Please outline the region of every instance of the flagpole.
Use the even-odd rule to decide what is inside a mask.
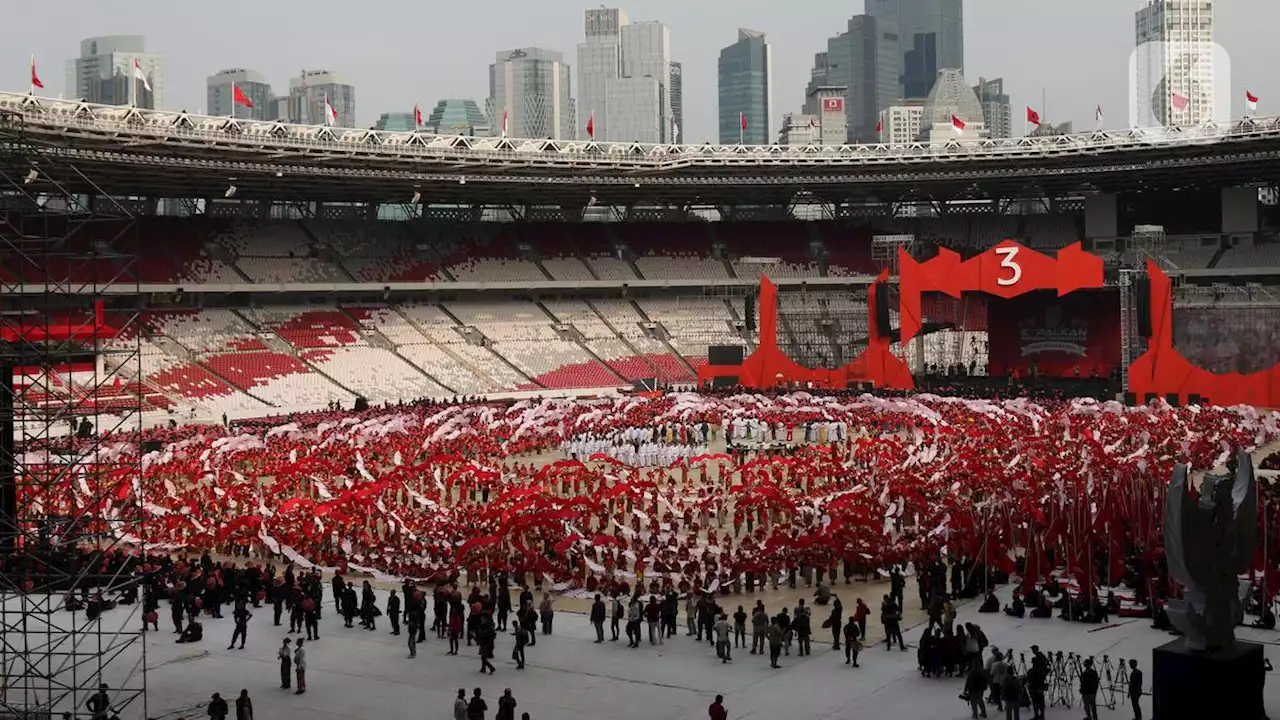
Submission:
[[[236,92],[236,85],[234,80],[231,85],[232,92],[230,117],[233,121],[235,118]]]
[[[35,78],[35,65],[34,54],[32,53],[30,57],[30,68],[29,89],[29,94],[34,96],[35,84],[34,82]]]

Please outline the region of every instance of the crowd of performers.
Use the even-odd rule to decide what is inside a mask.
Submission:
[[[104,439],[66,483],[51,485],[29,475],[18,487],[27,517],[74,518],[72,523],[30,530],[105,537],[154,551],[287,559],[306,569],[363,573],[382,581],[456,579],[483,583],[500,571],[540,589],[579,594],[682,591],[739,592],[801,576],[849,577],[912,561],[918,569],[941,557],[955,566],[1022,575],[1028,593],[1057,572],[1074,583],[1076,603],[1097,604],[1097,587],[1126,585],[1138,605],[1175,591],[1161,573],[1161,498],[1173,464],[1186,461],[1201,469],[1219,465],[1233,447],[1253,449],[1280,438],[1277,416],[1243,408],[1124,407],[1081,400],[1045,405],[1019,400],[988,402],[920,396],[910,399],[793,394],[714,397],[685,393],[654,397],[449,404],[328,413],[256,423],[250,428],[180,427]],[[603,451],[556,459],[558,449],[594,449],[596,441],[677,448],[669,465],[639,467]],[[1261,486],[1265,528],[1256,570],[1264,572],[1269,595],[1278,587],[1276,508],[1269,485]],[[719,432],[735,441],[732,453],[687,453]],[[24,468],[39,473],[42,448],[25,448]],[[160,440],[156,449],[136,461],[143,440]],[[59,461],[48,453],[49,473]]]

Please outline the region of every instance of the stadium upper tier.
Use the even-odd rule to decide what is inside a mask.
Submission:
[[[39,98],[24,94],[0,94],[1,124],[33,141],[58,144],[57,153],[93,170],[94,185],[109,194],[196,198],[220,197],[234,183],[241,198],[278,197],[340,202],[406,202],[416,192],[424,203],[537,203],[584,207],[589,204],[676,203],[727,204],[792,202],[799,192],[833,203],[858,197],[989,196],[1183,185],[1199,180],[1226,185],[1280,180],[1280,118],[1256,118],[1235,123],[1003,139],[957,138],[937,144],[804,146],[665,145],[541,139],[483,138],[295,125]],[[92,191],[67,177],[71,190]]]
[[[338,220],[261,220],[162,216],[80,223],[68,218],[50,218],[41,228],[66,237],[51,256],[43,245],[12,234],[19,223],[0,222],[0,240],[18,252],[0,267],[0,281],[10,294],[44,294],[49,283],[71,285],[67,292],[78,294],[132,295],[143,292],[229,293],[249,290],[380,294],[385,290],[616,292],[625,285],[634,290],[697,292],[702,287],[753,288],[763,273],[785,287],[863,286],[884,267],[872,257],[874,235],[906,235],[973,255],[1007,238],[1050,253],[1082,238],[1082,217],[1073,214],[1009,215],[972,214],[932,218],[868,218],[853,224],[847,221],[563,223],[468,223]],[[1186,276],[1272,275],[1280,266],[1280,246],[1259,236],[1252,244],[1231,244],[1216,232],[1170,237],[1163,256]],[[1114,252],[1115,240],[1091,248],[1111,263],[1134,262],[1133,253]],[[146,249],[135,264],[127,256],[135,246]]]

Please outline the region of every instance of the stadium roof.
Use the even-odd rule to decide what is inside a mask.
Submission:
[[[1238,123],[1008,139],[958,139],[944,144],[804,146],[678,145],[485,138],[296,125],[45,99],[23,94],[0,94],[0,153],[56,153],[72,161],[106,194],[154,197],[217,198],[235,184],[238,198],[385,203],[406,202],[416,191],[422,202],[499,205],[786,205],[802,198],[827,202],[878,200],[997,198],[1280,182],[1280,118],[1259,118]],[[92,184],[68,178],[73,190],[93,192]]]

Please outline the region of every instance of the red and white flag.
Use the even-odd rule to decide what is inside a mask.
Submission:
[[[134,58],[134,68],[133,70],[135,79],[141,81],[144,87],[148,92],[152,92],[152,88],[147,77],[142,68],[138,58]]]
[[[1256,113],[1258,106],[1259,98],[1250,91],[1246,89],[1246,105],[1249,113]]]
[[[954,133],[962,134],[965,129],[966,125],[963,121],[953,114],[951,117],[951,122]]]
[[[1171,103],[1174,109],[1181,111],[1185,111],[1189,106],[1189,100],[1187,97],[1180,94],[1175,91],[1171,95]]]
[[[590,139],[594,140],[595,127],[594,122],[594,113],[595,112],[591,111],[586,125],[586,131]]]
[[[884,121],[883,116],[880,116],[877,123],[876,130],[877,133],[882,133],[884,128]]]
[[[502,136],[506,137],[508,133],[508,111],[504,108],[503,114],[502,125]]]
[[[1041,125],[1041,118],[1037,111],[1027,105],[1026,110],[1026,121],[1037,126],[1037,127]]]
[[[333,126],[337,123],[338,115],[336,108],[331,103],[326,92],[324,103],[325,101],[325,124],[329,126]]]
[[[253,109],[254,105],[251,99],[234,83],[232,84],[233,96],[233,104],[238,104]]]
[[[421,127],[423,123],[423,117],[418,104],[415,102],[414,109],[415,127]]]
[[[36,63],[33,53],[30,58],[30,85],[32,89],[39,88],[43,89],[44,86],[37,73]]]

